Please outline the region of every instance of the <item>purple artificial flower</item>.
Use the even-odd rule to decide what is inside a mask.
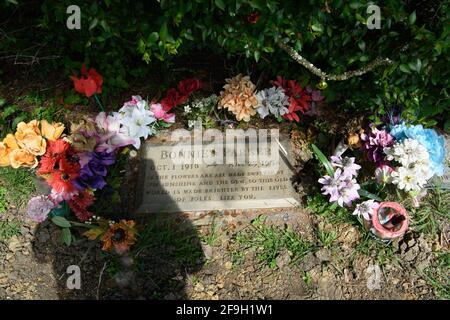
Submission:
[[[370,200],[365,201],[360,204],[357,205],[353,213],[353,215],[362,216],[365,220],[370,221],[372,216],[373,211],[378,209],[380,205],[379,203],[374,200],[370,199]]]
[[[310,86],[306,86],[306,92],[311,95],[310,108],[309,110],[305,112],[306,115],[311,116],[317,116],[321,114],[320,110],[324,103],[324,101],[325,97],[321,95],[321,91],[312,89]]]
[[[342,169],[342,175],[347,177],[351,179],[352,177],[356,177],[361,166],[355,163],[355,157],[346,157],[342,158],[341,156],[331,156],[332,164],[333,167]]]
[[[359,199],[359,195],[358,190],[361,188],[355,179],[345,179],[347,180],[343,180],[339,188],[339,191],[338,196],[336,200],[330,198],[330,201],[336,201],[343,208],[344,204],[349,207],[352,205],[352,201]]]
[[[371,132],[368,134],[363,136],[363,140],[364,142],[362,147],[366,152],[368,159],[376,163],[378,166],[382,164],[386,164],[385,155],[383,149],[386,147],[391,147],[394,143],[394,139],[389,133],[384,130],[378,130],[375,126],[371,126]]]
[[[380,120],[386,124],[395,125],[399,124],[401,121],[401,115],[404,109],[404,105],[396,104],[398,105],[393,105],[386,108],[386,114],[380,117]]]
[[[337,198],[339,193],[339,187],[342,181],[340,178],[342,171],[339,167],[335,172],[333,177],[326,175],[318,180],[318,182],[324,185],[321,189],[323,192],[322,194],[326,195],[330,195],[330,201],[331,203],[331,198]]]
[[[104,178],[107,174],[107,167],[115,163],[115,153],[101,152],[91,152],[80,155],[80,164],[82,166],[79,177],[75,181],[76,187],[80,190],[84,190],[87,188],[98,189],[102,189],[106,186],[106,182]]]
[[[37,196],[30,199],[28,203],[28,207],[27,211],[28,215],[33,221],[38,222],[42,222],[46,220],[51,210],[55,207],[55,203],[50,200],[48,196],[40,195],[42,196]]]
[[[324,185],[321,189],[324,195],[330,195],[329,202],[337,202],[342,208],[345,204],[347,206],[351,206],[353,200],[358,199],[359,197],[358,191],[360,187],[356,180],[347,174],[343,174],[342,168],[338,168],[335,172],[333,178],[327,175],[319,179],[318,182]]]

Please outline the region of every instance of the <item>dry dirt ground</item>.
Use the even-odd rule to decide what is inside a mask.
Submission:
[[[19,234],[0,244],[0,299],[174,299],[178,298],[197,299],[436,299],[435,291],[425,275],[435,260],[435,252],[441,249],[438,241],[411,232],[403,241],[392,243],[392,254],[380,257],[379,251],[366,253],[358,249],[361,238],[358,228],[346,224],[339,225],[339,235],[326,247],[320,245],[302,251],[302,258],[298,259],[295,244],[292,251],[280,245],[272,265],[260,257],[267,245],[264,241],[248,246],[247,240],[256,239],[259,231],[274,230],[287,224],[292,231],[307,243],[318,243],[316,230],[329,228],[321,217],[313,215],[306,210],[299,209],[286,212],[281,210],[268,212],[266,221],[259,224],[251,223],[252,214],[238,222],[230,218],[223,218],[219,212],[213,226],[194,226],[191,222],[157,224],[144,232],[150,239],[128,255],[117,258],[103,254],[98,244],[83,239],[78,241],[68,248],[58,243],[58,231],[53,225],[45,224],[39,226],[24,219]],[[82,282],[80,290],[68,290],[66,284],[68,277],[66,270],[69,265],[80,265]],[[11,208],[8,214],[23,218],[23,210]]]

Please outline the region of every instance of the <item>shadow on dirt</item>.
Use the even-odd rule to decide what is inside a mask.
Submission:
[[[50,222],[40,224],[35,232],[34,253],[39,262],[51,262],[58,286],[58,294],[60,299],[187,299],[185,286],[190,274],[200,270],[204,263],[204,256],[200,240],[194,225],[180,214],[170,213],[150,214],[136,219],[140,227],[138,241],[129,252],[121,255],[113,253],[107,253],[101,250],[101,243],[88,240],[80,236],[70,247],[58,243],[60,229]],[[68,289],[67,283],[73,273],[67,272],[67,268],[72,265],[80,267],[81,283],[81,289]],[[106,216],[111,217],[119,216],[118,211],[123,212],[121,208],[111,208]],[[130,208],[130,197],[125,197],[122,202],[122,208]],[[103,201],[108,201],[106,192],[102,192]],[[166,205],[176,206],[174,202]],[[164,189],[160,184],[158,188]]]

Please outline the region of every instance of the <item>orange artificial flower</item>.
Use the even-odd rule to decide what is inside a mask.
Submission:
[[[41,130],[42,136],[46,139],[51,141],[55,141],[60,138],[65,128],[64,124],[60,123],[48,123],[47,120],[42,120],[41,123]]]
[[[14,149],[18,149],[20,148],[13,134],[9,134],[4,138],[3,142],[7,147],[13,150]]]
[[[106,233],[102,237],[103,245],[102,250],[107,251],[111,250],[113,247],[118,253],[128,250],[130,246],[136,242],[136,237],[135,222],[131,220],[127,221],[122,219],[119,223],[115,223],[111,225]]]
[[[15,135],[15,137],[19,146],[27,151],[31,154],[36,156],[45,154],[46,148],[46,140],[43,138],[39,129],[39,121],[33,120],[28,123],[21,122],[17,125],[17,129]]]
[[[9,156],[12,151],[16,149],[20,149],[15,138],[13,134],[9,134],[4,138],[3,142],[0,142],[0,166],[4,167],[10,165],[10,161]]]
[[[0,166],[3,167],[8,166],[10,165],[9,156],[10,151],[8,149],[6,145],[2,142],[0,142]]]
[[[256,86],[251,82],[250,77],[240,74],[234,77],[226,79],[227,84],[223,86],[223,90],[220,94],[220,98],[218,107],[219,109],[224,108],[236,115],[237,121],[242,121],[249,122],[251,117],[256,114],[256,108],[258,104],[258,101],[255,94]]]
[[[33,168],[37,166],[38,165],[38,161],[35,155],[31,154],[27,150],[23,149],[15,149],[10,152],[9,157],[10,165],[15,169],[17,169],[21,167],[29,167]]]

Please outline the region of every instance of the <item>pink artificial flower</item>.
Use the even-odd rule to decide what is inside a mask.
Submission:
[[[375,177],[377,181],[377,183],[382,184],[390,183],[391,179],[391,174],[394,170],[394,169],[387,165],[383,165],[385,164],[381,165],[375,170]]]
[[[132,98],[133,99],[129,101],[124,103],[124,106],[135,106],[141,101],[143,101],[142,97],[139,95],[133,95]]]
[[[115,151],[118,148],[134,144],[135,140],[123,132],[121,131],[119,113],[113,113],[112,115],[108,115],[104,112],[100,112],[97,116],[95,120],[97,125],[100,130],[100,135],[98,139],[98,144],[95,149],[95,151],[100,152],[106,152],[110,153]]]
[[[157,103],[158,104],[153,104],[150,106],[150,110],[152,111],[155,118],[159,120],[162,120],[167,123],[174,123],[175,121],[175,114],[173,113],[168,113],[166,112],[161,104]]]
[[[423,189],[419,194],[412,198],[412,203],[415,208],[419,208],[420,207],[420,203],[422,200],[427,194],[427,189]]]
[[[78,192],[77,190],[70,192],[58,192],[54,189],[52,189],[51,192],[48,197],[53,203],[58,204],[63,201],[68,201],[78,194]]]

